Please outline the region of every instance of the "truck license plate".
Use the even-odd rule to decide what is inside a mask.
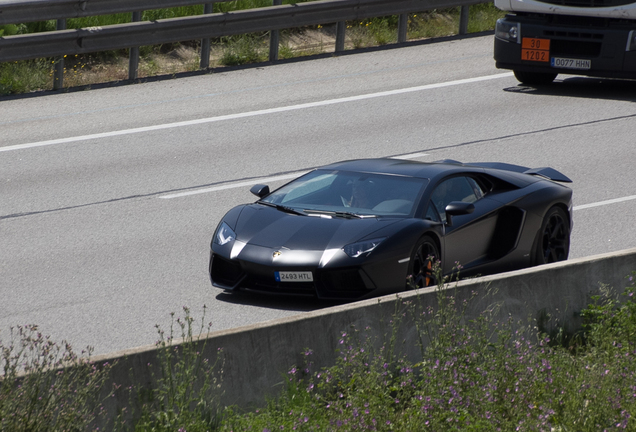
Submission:
[[[587,59],[579,59],[563,58],[553,57],[551,60],[551,66],[555,68],[561,68],[583,70],[587,70],[591,69],[591,60]]]
[[[550,62],[550,39],[529,38],[525,37],[522,40],[521,60],[541,62]]]
[[[311,271],[301,271],[297,272],[293,271],[285,272],[287,271],[275,271],[275,280],[278,282],[313,282],[313,276]]]

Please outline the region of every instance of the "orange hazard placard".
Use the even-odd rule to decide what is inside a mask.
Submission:
[[[529,61],[548,62],[550,61],[550,39],[528,38],[523,37],[522,41],[521,60]]]

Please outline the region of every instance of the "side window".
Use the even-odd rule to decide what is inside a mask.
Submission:
[[[438,185],[431,196],[431,205],[435,207],[442,219],[442,222],[446,222],[445,208],[450,202],[457,201],[472,203],[483,197],[483,192],[475,180],[468,177],[454,177],[444,181]],[[427,218],[430,210],[430,206],[427,212]]]
[[[440,218],[437,212],[432,204],[429,204],[426,212],[425,219],[430,220],[436,222],[441,222]]]
[[[480,187],[478,183],[473,178],[467,177],[466,179],[473,189],[474,192],[477,199],[482,199],[485,194],[484,190]]]

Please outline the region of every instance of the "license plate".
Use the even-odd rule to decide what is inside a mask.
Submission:
[[[546,62],[546,63],[550,61],[550,39],[529,38],[523,37],[522,42],[521,59],[527,61]]]
[[[278,282],[313,282],[313,277],[312,272],[308,271],[293,272],[277,271],[275,274],[275,280]]]
[[[583,70],[587,70],[591,69],[591,60],[587,59],[559,58],[555,57],[551,59],[551,66],[555,68],[561,68]]]

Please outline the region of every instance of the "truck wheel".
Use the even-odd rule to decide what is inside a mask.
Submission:
[[[556,73],[541,73],[537,72],[517,71],[515,69],[514,74],[518,81],[524,84],[533,85],[547,85],[553,82],[557,75]]]

